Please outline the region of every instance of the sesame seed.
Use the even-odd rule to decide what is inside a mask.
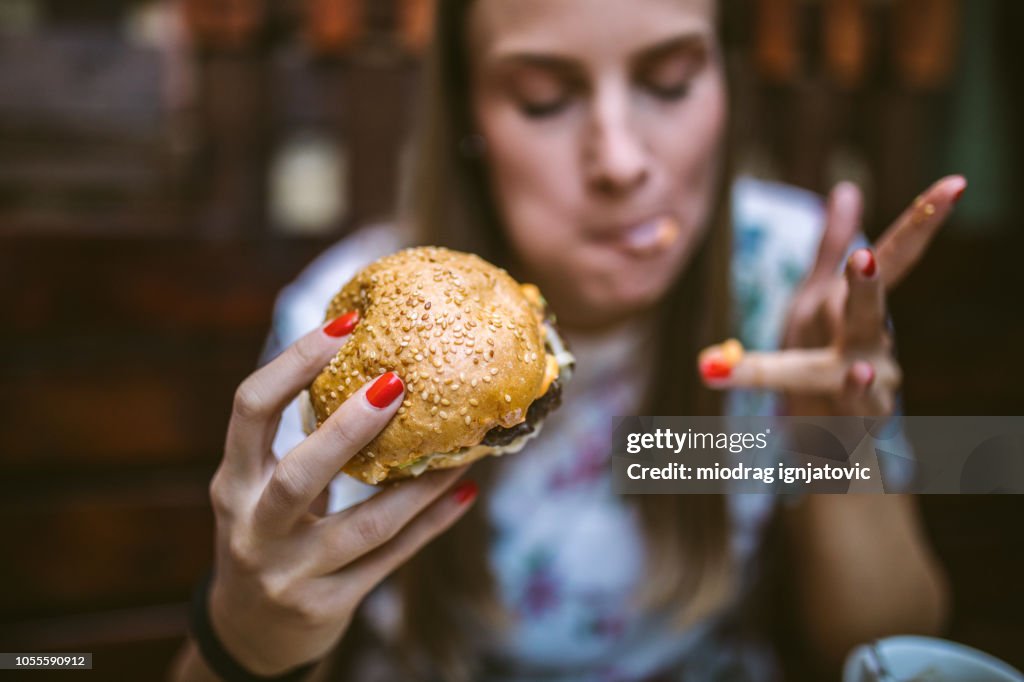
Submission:
[[[423,390],[420,395],[421,399],[426,401],[429,395],[429,394],[427,390]]]
[[[479,405],[479,401],[477,399],[473,398],[472,397],[469,401],[472,406],[477,406]]]
[[[491,383],[491,377],[486,375],[483,377],[483,381],[486,383]]]
[[[499,374],[498,373],[498,369],[496,368],[491,368],[490,371],[491,376]]]
[[[458,391],[461,386],[460,384],[456,383],[451,386],[452,390]]]
[[[467,413],[467,409],[466,407],[462,407],[461,409],[460,407],[459,413],[460,415],[464,415]]]
[[[448,414],[446,411],[442,410],[439,413],[440,418],[445,420],[448,418]]]
[[[449,406],[451,404],[450,400],[444,398],[440,400],[441,404],[445,406]]]
[[[476,387],[478,383],[478,380],[475,378],[470,381],[472,387]]]
[[[414,357],[414,359],[418,362],[422,361],[424,356],[420,353],[416,353]]]
[[[506,393],[504,396],[505,401],[507,402],[511,402],[511,397],[510,395]]]
[[[464,417],[464,422],[467,426],[470,425],[472,420],[470,416],[469,417],[468,415]]]
[[[431,415],[436,415],[438,411],[438,409],[436,406],[432,406],[430,412]]]

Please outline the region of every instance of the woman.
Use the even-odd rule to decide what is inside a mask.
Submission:
[[[337,679],[373,679],[371,668],[404,654],[413,672],[380,671],[378,679],[772,679],[772,657],[741,627],[756,577],[763,530],[774,502],[759,496],[613,496],[608,481],[609,417],[615,414],[703,414],[723,409],[692,368],[699,349],[728,332],[730,275],[741,314],[733,321],[746,345],[770,351],[779,345],[819,349],[758,354],[732,368],[706,353],[700,371],[711,388],[785,388],[784,403],[772,406],[772,394],[733,392],[730,410],[783,410],[797,414],[883,414],[891,411],[899,374],[885,330],[884,292],[912,267],[966,185],[958,176],[938,182],[870,249],[850,251],[858,230],[860,198],[856,188],[841,184],[831,195],[825,216],[805,193],[729,178],[727,92],[714,0],[478,0],[441,2],[411,203],[402,223],[362,231],[328,251],[279,300],[270,352],[279,354],[239,386],[223,458],[210,489],[218,523],[216,569],[205,606],[221,651],[251,673],[271,675],[317,661],[326,680],[331,650],[348,645],[361,668]],[[369,498],[349,480],[333,482],[326,516],[323,493],[341,464],[382,428],[401,403],[402,383],[381,378],[352,397],[315,433],[299,443],[288,403],[332,357],[355,321],[345,316],[292,340],[316,324],[331,294],[355,270],[380,255],[414,242],[442,244],[479,253],[542,288],[577,356],[578,372],[545,432],[521,454],[474,464],[471,483],[461,469],[432,473]],[[947,603],[941,573],[925,544],[911,500],[897,496],[810,496],[781,512],[797,560],[792,566],[802,638],[824,665],[835,665],[854,644],[893,632],[936,632]],[[180,656],[177,680],[216,679],[191,641]]]

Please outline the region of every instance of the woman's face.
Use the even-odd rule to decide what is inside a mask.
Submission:
[[[564,323],[579,328],[607,325],[645,309],[665,294],[703,236],[713,196],[726,115],[726,96],[714,26],[714,0],[477,0],[470,11],[468,36],[472,68],[472,105],[476,126],[484,138],[492,188],[513,245],[519,275],[537,282]]]

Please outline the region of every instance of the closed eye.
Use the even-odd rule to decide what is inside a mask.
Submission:
[[[648,90],[655,96],[666,101],[675,101],[683,99],[689,94],[691,86],[691,82],[687,81],[672,85],[667,86],[648,83],[647,86]]]
[[[553,117],[565,110],[569,106],[570,98],[566,97],[561,97],[557,99],[541,102],[522,102],[519,107],[525,116],[537,119]]]

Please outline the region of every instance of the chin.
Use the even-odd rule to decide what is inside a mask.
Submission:
[[[648,310],[657,305],[667,292],[671,282],[663,283],[639,283],[635,282],[623,283],[610,287],[606,283],[582,294],[579,299],[586,304],[578,306],[577,314],[584,314],[584,310],[592,311],[590,318],[602,325],[606,324],[610,325],[625,317]],[[566,313],[565,318],[569,323],[574,316]]]

